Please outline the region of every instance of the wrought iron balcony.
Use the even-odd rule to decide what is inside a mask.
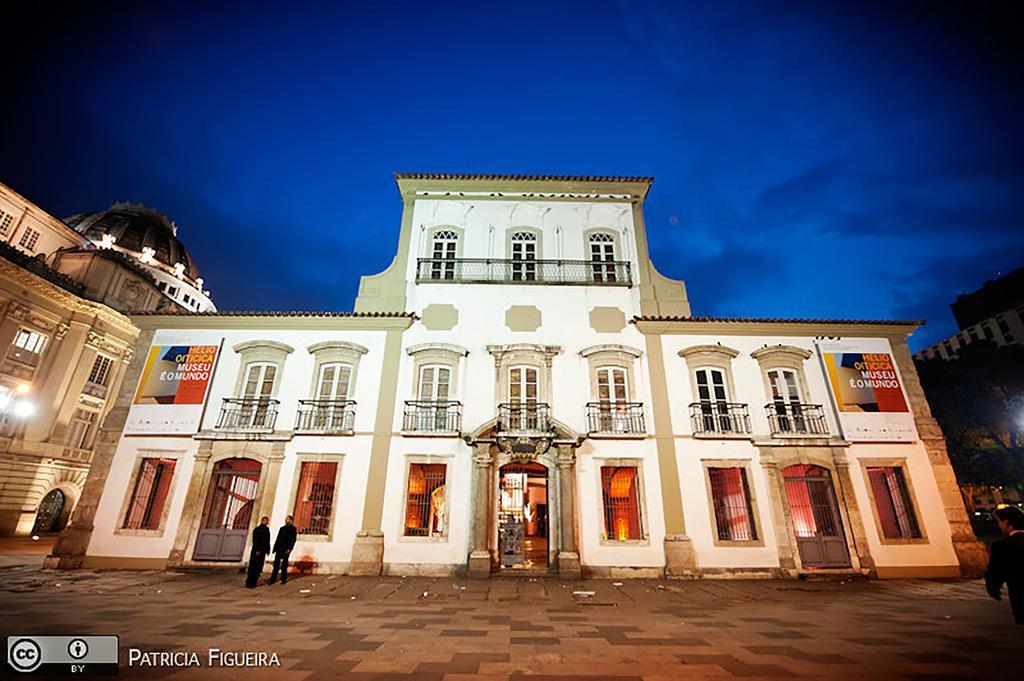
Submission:
[[[354,427],[354,423],[356,402],[352,400],[299,400],[295,428],[296,432],[341,433],[351,432]]]
[[[403,430],[408,432],[429,433],[456,433],[461,430],[462,404],[456,401],[424,401],[410,400],[405,402],[405,406],[403,422]]]
[[[100,399],[104,399],[107,397],[108,387],[100,384],[87,381],[84,385],[82,390],[83,394]]]
[[[222,430],[272,431],[276,421],[280,400],[264,398],[224,398],[216,428]]]
[[[420,258],[417,267],[417,283],[483,283],[627,286],[632,285],[629,261],[547,260],[491,259],[461,258],[457,259],[436,259]]]
[[[520,402],[502,403],[498,405],[497,432],[550,432],[554,429],[549,417],[549,405],[545,403],[529,401],[530,402]]]
[[[604,434],[641,434],[646,433],[645,423],[642,403],[598,401],[586,403],[588,429],[589,433]]]
[[[776,436],[827,436],[829,432],[822,405],[780,401],[767,404],[765,408],[767,413],[772,434]]]
[[[690,404],[690,415],[693,434],[706,436],[723,435],[745,435],[751,433],[751,426],[748,405],[744,403],[736,403],[720,401],[703,401]]]

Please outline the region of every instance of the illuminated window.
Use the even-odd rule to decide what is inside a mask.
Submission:
[[[602,491],[605,525],[605,539],[619,541],[638,540],[642,538],[641,531],[637,467],[623,467],[607,466],[601,468]]]
[[[921,532],[913,508],[902,467],[868,467],[867,471],[878,514],[883,536],[892,539],[921,538]]]
[[[40,358],[47,340],[46,336],[37,332],[25,329],[21,329],[15,337],[9,356],[10,358],[27,365],[34,366],[38,364]]]
[[[709,468],[708,473],[711,485],[712,499],[718,536],[719,540],[742,541],[752,541],[757,539],[750,493],[745,469],[738,467],[731,468]]]
[[[159,530],[164,508],[169,492],[176,460],[163,458],[143,458],[141,463],[129,506],[123,525],[123,529]]]
[[[76,449],[90,449],[93,443],[98,417],[97,412],[80,408],[75,410],[69,425],[65,442],[67,446]]]
[[[25,231],[22,235],[19,241],[19,245],[29,250],[34,249],[40,235],[39,231],[27,227]]]
[[[446,533],[446,464],[411,463],[409,470],[404,534],[408,536],[421,537],[441,537]]]
[[[298,488],[293,515],[298,534],[327,535],[333,508],[337,467],[337,462],[303,462],[301,465]]]
[[[4,211],[0,211],[0,235],[5,235],[13,222],[13,215]]]
[[[110,377],[113,360],[103,355],[97,355],[87,381],[93,385],[102,386],[107,386]]]

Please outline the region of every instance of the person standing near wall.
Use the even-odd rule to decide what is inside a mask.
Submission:
[[[246,583],[246,588],[252,588],[256,586],[264,566],[266,557],[270,551],[270,540],[269,517],[264,516],[257,527],[253,529],[252,540],[252,546],[248,568]]]
[[[269,584],[275,583],[280,570],[282,584],[286,583],[287,579],[289,556],[296,542],[297,531],[293,523],[293,516],[287,515],[285,521],[285,525],[280,528],[273,547],[274,553],[273,568]]]
[[[1002,586],[1006,583],[1013,614],[1018,625],[1024,625],[1024,512],[1014,507],[1004,507],[994,512],[1001,530],[1008,536],[995,542],[991,548],[990,560],[986,574],[986,587],[990,597],[1000,601]]]

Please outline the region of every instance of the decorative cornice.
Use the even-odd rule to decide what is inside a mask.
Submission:
[[[685,360],[688,360],[699,355],[710,354],[721,355],[731,360],[740,355],[739,351],[725,346],[719,345],[702,344],[688,347],[681,350],[676,354]]]
[[[252,340],[235,344],[232,348],[237,354],[245,351],[265,348],[286,354],[292,353],[295,349],[290,346],[280,342],[269,340]]]
[[[617,344],[602,344],[589,347],[579,351],[579,355],[584,358],[601,353],[621,353],[629,355],[635,358],[639,358],[643,355],[643,351],[629,346]]]
[[[449,353],[462,357],[468,355],[469,351],[461,346],[445,343],[423,343],[414,345],[408,347],[406,351],[408,355],[412,356],[421,353],[431,351],[437,351]]]
[[[368,349],[360,344],[344,341],[323,341],[311,345],[307,347],[307,351],[312,354],[327,350],[341,350],[353,352],[359,355],[363,355],[368,353]]]
[[[782,357],[802,361],[809,359],[813,353],[809,350],[792,346],[778,344],[780,345],[769,346],[763,347],[751,352],[751,356],[760,362],[767,359]]]

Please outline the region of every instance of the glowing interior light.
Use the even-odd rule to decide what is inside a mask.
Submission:
[[[116,241],[116,237],[109,234],[103,234],[98,245],[101,248],[107,249],[112,248]]]
[[[143,247],[140,255],[139,256],[140,261],[147,264],[151,263],[155,254],[155,249],[148,247]]]
[[[0,410],[6,410],[10,404],[11,400],[11,395],[9,391],[5,389],[0,389]]]
[[[25,401],[19,401],[14,408],[14,414],[20,418],[26,418],[32,415],[35,411],[35,407],[31,402]]]
[[[19,394],[24,395],[28,393],[31,389],[30,384],[22,383],[17,386],[16,390]]]

